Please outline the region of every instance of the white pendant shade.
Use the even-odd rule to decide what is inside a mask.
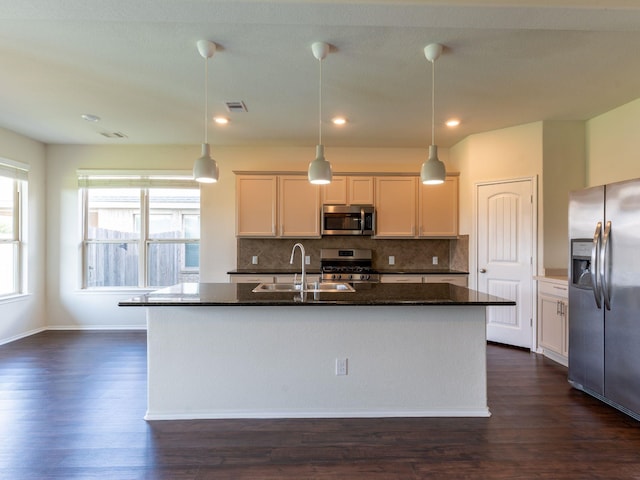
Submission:
[[[202,143],[202,155],[194,162],[193,175],[195,180],[202,183],[217,183],[219,176],[219,169],[217,163],[210,155],[210,147],[208,143]]]
[[[420,177],[423,184],[430,185],[442,184],[444,182],[446,175],[446,171],[444,163],[438,159],[437,152],[437,145],[429,145],[429,158],[422,164]]]
[[[316,145],[316,158],[309,164],[308,175],[309,182],[313,184],[329,184],[332,179],[332,174],[331,165],[324,157],[324,145]]]

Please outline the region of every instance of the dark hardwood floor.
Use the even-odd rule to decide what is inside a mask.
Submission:
[[[568,386],[565,367],[529,352],[493,345],[488,348],[490,418],[335,419],[171,421],[145,422],[146,372],[145,332],[52,332],[35,335],[0,347],[0,479],[374,479],[640,479],[640,423]]]

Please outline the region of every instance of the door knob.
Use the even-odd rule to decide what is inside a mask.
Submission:
[[[482,268],[478,271],[481,273],[486,273],[487,270],[483,268]]]

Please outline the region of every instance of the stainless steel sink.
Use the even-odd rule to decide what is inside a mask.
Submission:
[[[306,285],[304,292],[325,292],[329,293],[342,292],[354,292],[355,290],[350,284],[342,282],[311,282]],[[301,292],[301,285],[292,283],[261,283],[251,291],[253,292],[259,293],[270,292]]]

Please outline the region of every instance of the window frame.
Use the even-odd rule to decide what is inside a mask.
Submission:
[[[26,280],[27,266],[26,243],[26,233],[25,229],[27,214],[27,206],[28,178],[29,166],[22,163],[0,158],[0,176],[12,181],[13,204],[12,219],[12,238],[8,239],[0,238],[0,244],[13,246],[13,290],[5,293],[0,292],[0,302],[27,294],[27,284]]]
[[[81,257],[81,289],[88,291],[117,291],[126,290],[163,288],[163,286],[150,284],[151,269],[149,263],[149,253],[154,245],[171,244],[177,245],[200,244],[200,238],[154,238],[149,235],[150,219],[150,206],[149,191],[155,187],[172,189],[187,188],[200,190],[200,184],[194,181],[190,173],[180,172],[125,172],[101,171],[97,172],[80,170],[78,176],[81,204],[82,226]],[[140,230],[137,238],[108,240],[92,239],[88,238],[89,230],[89,190],[93,187],[107,188],[111,187],[138,188],[140,197],[139,212],[133,214],[140,216]],[[102,286],[89,286],[89,261],[88,257],[90,244],[120,244],[122,243],[134,243],[138,245],[138,285]],[[180,263],[177,267],[179,271],[192,275],[200,273],[200,268],[184,268],[184,256]],[[173,212],[180,212],[181,218],[186,212],[176,208]],[[199,205],[196,214],[201,218]],[[190,210],[188,214],[195,214]]]

